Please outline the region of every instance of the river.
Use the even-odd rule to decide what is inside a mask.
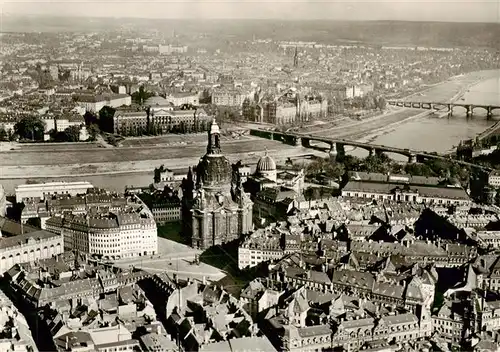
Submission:
[[[412,120],[387,129],[371,136],[367,136],[361,139],[375,144],[433,152],[444,153],[449,151],[462,140],[474,138],[497,121],[487,119],[485,109],[475,109],[472,117],[467,117],[463,108],[455,107],[453,116],[448,118],[428,117]],[[500,76],[487,79],[471,87],[458,102],[481,105],[500,105]],[[353,150],[352,154],[360,157],[366,156],[366,152],[361,150]],[[405,160],[406,158],[395,154],[390,156],[397,160]],[[500,119],[500,109],[494,111],[496,120]]]

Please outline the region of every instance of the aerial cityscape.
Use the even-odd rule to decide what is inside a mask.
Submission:
[[[410,352],[451,351],[500,351],[500,23],[497,3],[423,2],[344,1],[198,2],[48,2],[34,1],[1,3],[0,34],[0,351],[112,352],[119,351],[219,352],[326,351]]]

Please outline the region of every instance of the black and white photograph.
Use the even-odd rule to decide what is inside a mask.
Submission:
[[[0,0],[0,352],[500,352],[500,0]]]

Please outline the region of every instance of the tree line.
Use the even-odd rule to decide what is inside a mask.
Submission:
[[[34,116],[25,116],[18,121],[14,126],[13,130],[7,130],[2,126],[0,126],[0,141],[15,141],[19,140],[24,141],[30,141],[37,142],[45,140],[46,123],[41,118]],[[54,129],[47,131],[51,142],[78,142],[80,139],[80,134],[81,126],[72,125],[61,131]],[[95,140],[96,135],[100,132],[94,128],[89,128],[88,131],[90,140]]]

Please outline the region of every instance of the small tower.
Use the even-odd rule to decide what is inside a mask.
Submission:
[[[208,137],[207,154],[210,155],[215,154],[219,154],[221,153],[220,142],[220,130],[215,118],[214,118],[212,122],[208,133]]]

